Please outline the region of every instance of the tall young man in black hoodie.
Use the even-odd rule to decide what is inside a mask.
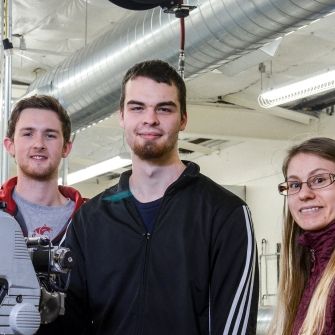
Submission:
[[[73,272],[67,300],[67,309],[70,322],[67,329],[68,334],[80,333],[83,329],[90,329],[92,334],[125,335],[211,335],[227,334],[250,335],[255,334],[258,302],[258,275],[256,246],[249,209],[243,201],[199,172],[199,167],[194,163],[180,160],[177,147],[178,133],[185,129],[187,121],[185,83],[175,70],[165,62],[153,60],[137,64],[128,71],[123,79],[120,103],[120,122],[132,154],[132,170],[122,174],[118,184],[98,195],[81,208],[73,220],[67,238],[67,244],[76,254],[77,266]]]

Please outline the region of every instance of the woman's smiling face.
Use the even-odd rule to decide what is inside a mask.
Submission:
[[[301,189],[298,193],[288,196],[288,203],[289,209],[296,223],[304,230],[318,230],[323,228],[333,221],[335,220],[335,183],[320,189],[310,189],[306,183],[303,183]],[[303,153],[299,153],[290,160],[287,171],[287,180],[290,181],[306,182],[309,177],[326,173],[335,174],[335,162],[323,158],[315,154]]]

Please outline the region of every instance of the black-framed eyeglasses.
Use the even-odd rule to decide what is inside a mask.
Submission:
[[[297,193],[301,190],[302,186],[302,184],[306,183],[309,188],[313,190],[318,189],[324,188],[330,185],[335,182],[335,174],[329,173],[325,173],[321,174],[315,175],[308,177],[307,181],[303,182],[295,180],[289,180],[279,184],[278,186],[278,190],[280,194],[285,196],[292,195]]]

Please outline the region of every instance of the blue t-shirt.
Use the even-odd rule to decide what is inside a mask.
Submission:
[[[150,202],[144,203],[140,202],[134,197],[133,196],[134,202],[139,212],[147,230],[147,232],[152,233],[154,226],[155,220],[157,216],[161,202],[162,202],[162,198]]]

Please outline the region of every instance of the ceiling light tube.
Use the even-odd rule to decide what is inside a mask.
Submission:
[[[258,100],[260,106],[264,108],[270,108],[275,106],[280,105],[306,97],[310,96],[333,89],[335,89],[335,69],[322,74],[314,76],[304,80],[285,86],[275,89],[270,90],[259,95]]]
[[[129,159],[122,158],[119,156],[115,156],[115,157],[99,163],[92,165],[88,167],[69,174],[67,176],[67,185],[72,185],[101,175],[130,165],[132,161]],[[62,182],[61,177],[58,181],[60,185]]]

